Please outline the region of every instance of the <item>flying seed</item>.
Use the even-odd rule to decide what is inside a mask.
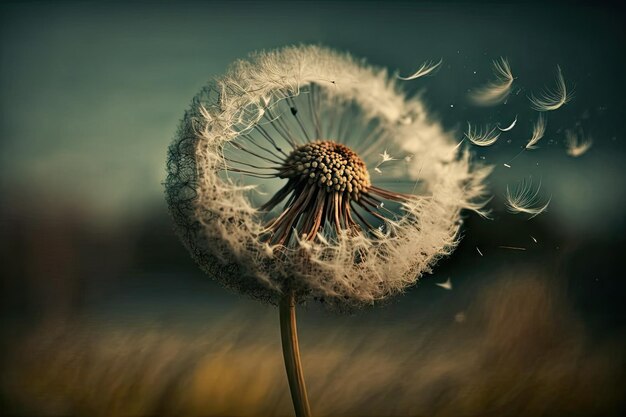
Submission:
[[[494,72],[496,79],[491,81],[486,85],[478,89],[470,95],[470,97],[476,105],[489,106],[501,103],[507,98],[511,91],[511,87],[513,83],[514,79],[510,66],[506,58],[501,58],[493,63]]]
[[[472,126],[470,122],[468,122],[468,129],[465,135],[473,144],[479,146],[484,147],[493,145],[498,139],[501,133],[496,133],[496,127],[490,129],[488,125],[483,129],[479,129]]]
[[[517,115],[516,115],[514,120],[513,121],[509,126],[505,128],[500,128],[498,125],[498,129],[503,132],[509,131],[514,128],[517,122]]]
[[[424,62],[415,73],[407,77],[396,76],[398,79],[406,81],[416,79],[421,77],[426,76],[432,73],[440,67],[443,61],[441,59],[436,63],[433,61]]]
[[[444,282],[440,283],[436,283],[436,285],[447,290],[452,290],[453,285],[452,287],[451,279],[449,278]]]
[[[571,130],[566,130],[566,151],[568,155],[574,157],[578,157],[586,153],[591,147],[593,143],[593,139],[589,137],[585,137],[582,129],[580,129],[578,134]]]
[[[572,93],[567,91],[567,88],[560,66],[557,65],[556,85],[555,89],[546,88],[541,92],[539,96],[532,95],[529,99],[531,103],[531,106],[534,110],[544,112],[558,109],[572,99]]]

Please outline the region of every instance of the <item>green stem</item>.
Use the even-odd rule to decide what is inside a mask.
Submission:
[[[300,359],[300,354],[297,333],[295,308],[296,304],[294,291],[289,291],[280,302],[279,309],[281,336],[284,361],[296,417],[310,417],[311,413]]]

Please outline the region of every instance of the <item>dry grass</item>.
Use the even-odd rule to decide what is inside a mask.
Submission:
[[[478,416],[602,415],[614,413],[620,405],[624,358],[618,345],[593,343],[586,337],[581,324],[541,279],[504,280],[476,294],[476,302],[463,313],[464,320],[452,321],[448,325],[416,324],[379,325],[373,328],[301,328],[303,364],[315,416]],[[15,411],[23,414],[128,415],[264,416],[291,415],[292,411],[280,349],[277,316],[239,313],[214,323],[200,336],[161,327],[148,330],[106,328],[80,324],[37,332],[20,344],[4,373],[3,388]]]

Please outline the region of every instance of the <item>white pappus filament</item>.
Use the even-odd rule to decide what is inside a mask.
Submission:
[[[531,216],[527,219],[531,219],[546,211],[551,199],[550,197],[546,202],[541,202],[539,194],[541,187],[541,181],[534,190],[533,185],[532,178],[524,179],[520,182],[511,190],[507,184],[505,197],[506,199],[505,204],[508,211],[513,214],[525,213]]]
[[[568,91],[560,66],[557,66],[556,83],[556,88],[546,88],[536,96],[533,93],[530,98],[531,106],[534,110],[543,112],[557,110],[572,99],[572,93]]]
[[[501,103],[509,96],[514,79],[508,60],[500,56],[500,60],[493,60],[493,67],[495,79],[484,86],[477,89],[470,94],[470,97],[476,105],[489,106]]]

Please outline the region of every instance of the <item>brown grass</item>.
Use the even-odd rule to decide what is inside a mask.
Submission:
[[[357,327],[301,328],[302,357],[313,413],[317,416],[492,416],[598,415],[615,413],[620,404],[624,359],[621,346],[604,341],[601,346],[589,340],[576,316],[558,300],[544,280],[527,278],[502,281],[477,293],[476,300],[464,313],[465,320],[451,320],[448,325],[420,324],[382,324],[369,328]],[[23,414],[128,415],[262,416],[293,415],[281,353],[277,313],[258,316],[258,312],[240,312],[214,322],[200,336],[163,327],[150,330],[99,326],[81,323],[38,331],[19,344],[4,373],[3,388],[15,412]]]

